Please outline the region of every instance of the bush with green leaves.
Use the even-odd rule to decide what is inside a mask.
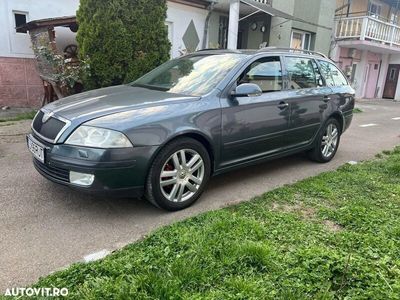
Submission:
[[[81,0],[77,16],[79,27],[77,38],[80,50],[80,59],[87,61],[88,67],[84,75],[84,85],[86,89],[90,89],[116,85],[132,81],[169,59],[170,45],[167,28],[165,24],[167,6],[165,0],[111,0],[107,1],[89,0]]]

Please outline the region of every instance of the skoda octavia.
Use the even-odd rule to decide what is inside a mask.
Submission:
[[[339,145],[341,135],[349,126],[352,120],[354,104],[354,91],[340,70],[326,57],[316,53],[268,48],[257,51],[201,51],[169,61],[130,84],[100,89],[68,97],[47,105],[38,112],[32,123],[32,133],[27,136],[28,149],[33,153],[33,162],[38,172],[51,181],[85,191],[102,193],[109,192],[135,197],[145,196],[154,205],[169,210],[179,210],[187,207],[199,198],[211,176],[237,168],[300,152],[307,152],[312,160],[319,162],[328,162],[334,157]]]

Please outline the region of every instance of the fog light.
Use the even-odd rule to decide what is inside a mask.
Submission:
[[[92,174],[88,174],[71,171],[70,172],[70,176],[69,174],[70,182],[73,184],[84,186],[89,186],[93,183],[94,179],[94,175]]]

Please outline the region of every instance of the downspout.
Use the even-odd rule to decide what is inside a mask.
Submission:
[[[212,12],[214,8],[216,2],[214,1],[213,1],[207,6],[208,13],[206,17],[204,30],[203,37],[202,45],[202,49],[206,49],[207,47],[207,41],[209,28],[209,24]]]

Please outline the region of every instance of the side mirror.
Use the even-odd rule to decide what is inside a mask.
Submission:
[[[234,97],[249,97],[260,96],[262,95],[262,91],[260,87],[256,84],[250,83],[244,83],[239,85],[238,85],[235,90],[231,92],[231,96]]]

